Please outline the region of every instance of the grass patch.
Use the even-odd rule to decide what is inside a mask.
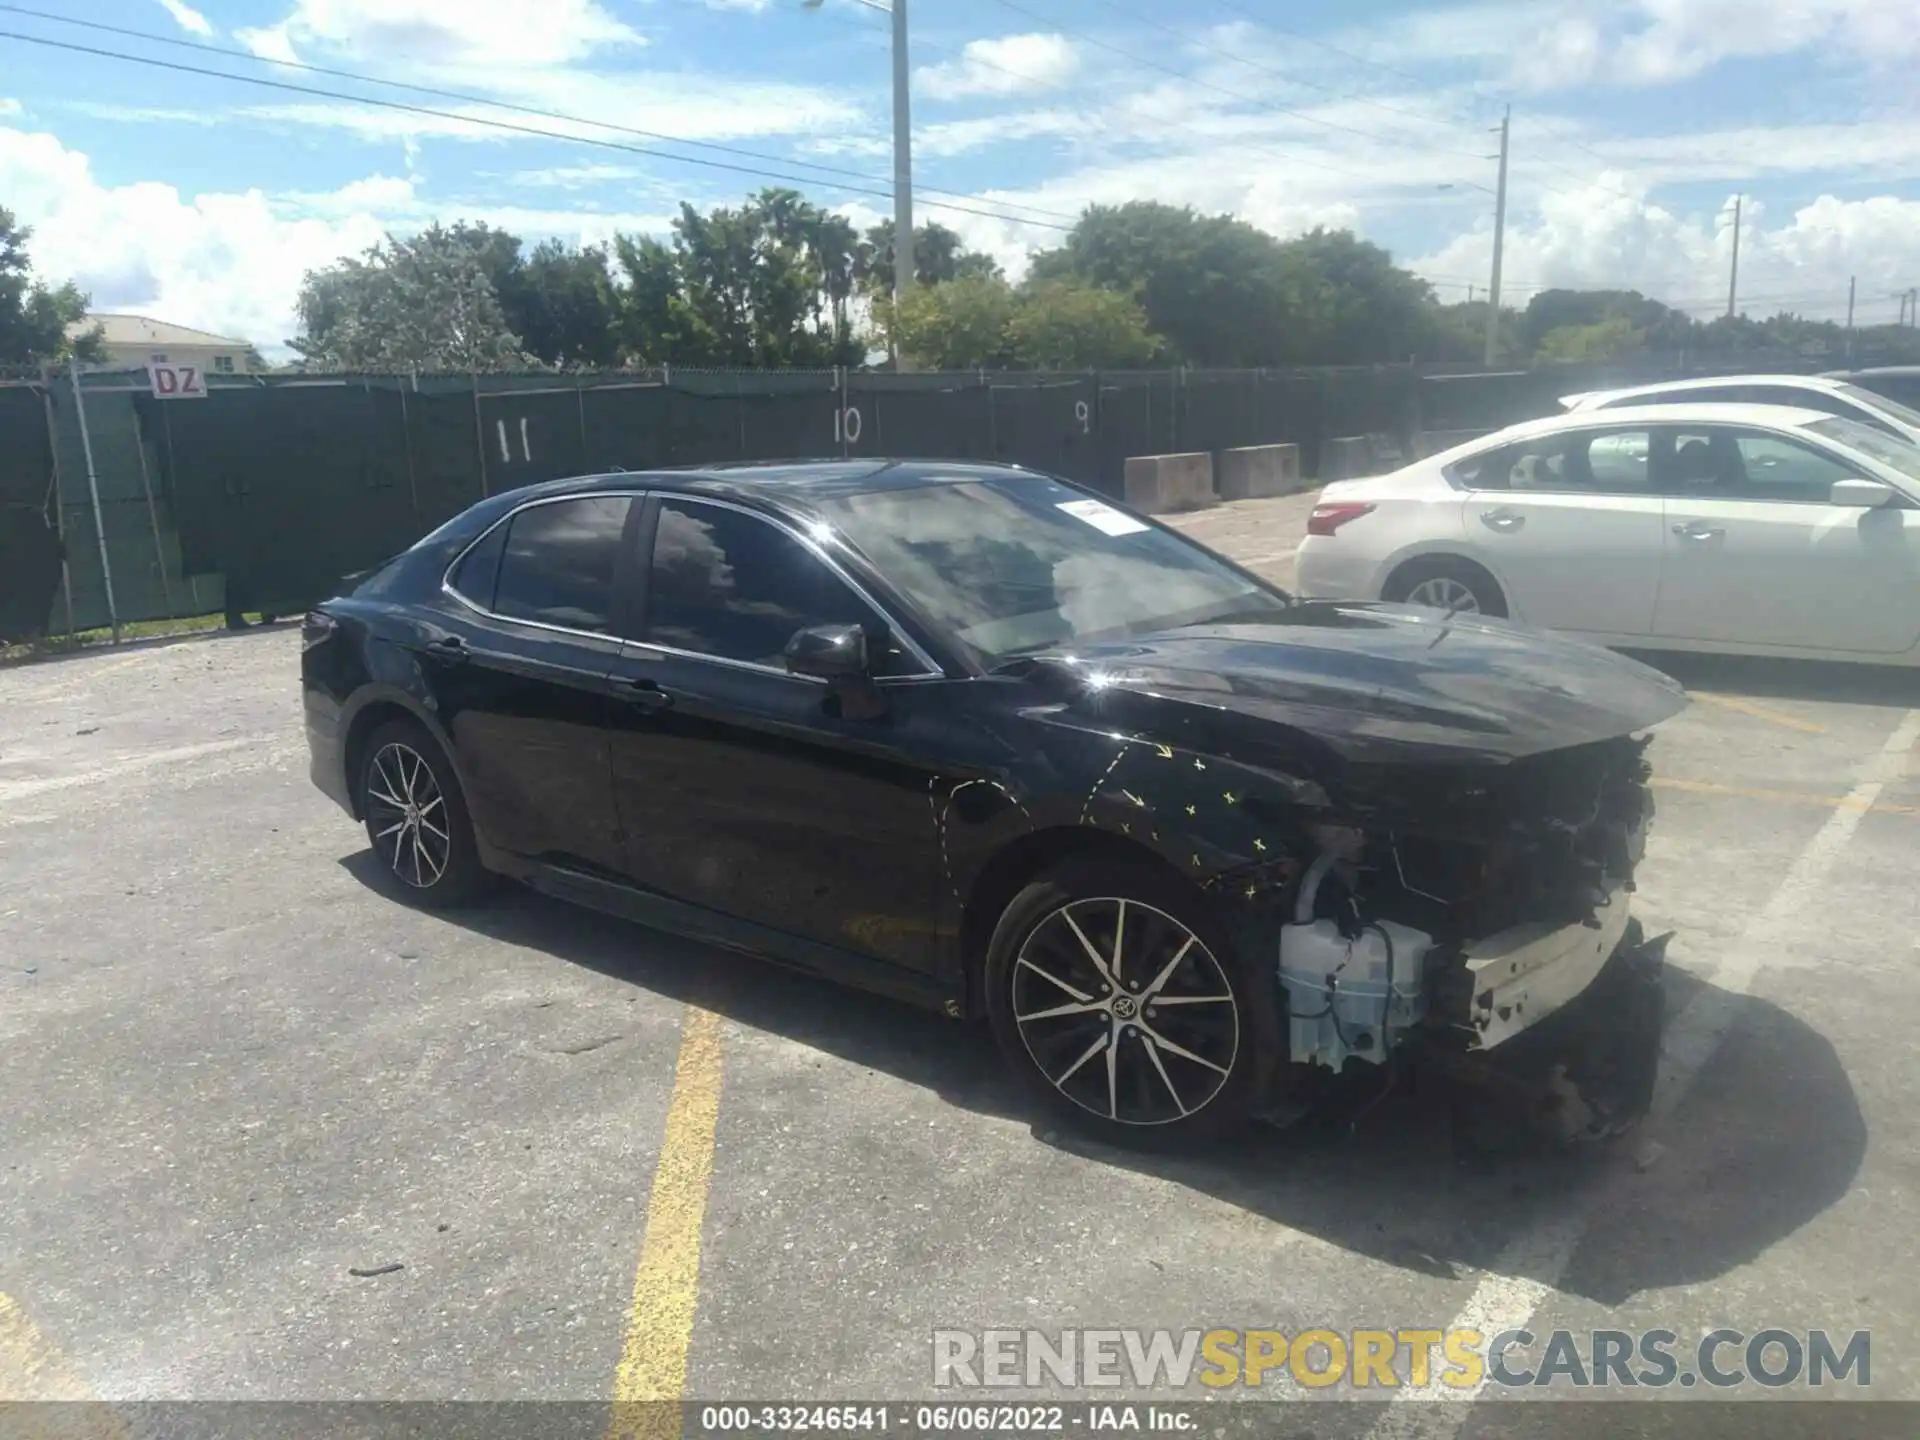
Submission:
[[[113,635],[110,627],[100,627],[68,635],[49,636],[25,642],[0,645],[0,664],[23,662],[113,646]],[[127,622],[120,627],[123,641],[185,636],[220,629],[225,625],[224,615],[216,612],[197,616]],[[261,623],[263,617],[257,612],[249,612],[242,617],[251,625]]]

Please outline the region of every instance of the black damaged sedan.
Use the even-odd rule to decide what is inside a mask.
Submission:
[[[397,891],[425,905],[473,902],[498,878],[965,1017],[987,1016],[1009,1063],[1045,1102],[1116,1141],[1146,1143],[1217,1136],[1252,1115],[1294,1108],[1339,1074],[1390,1076],[1404,1058],[1472,1068],[1528,1054],[1565,1131],[1608,1132],[1646,1101],[1656,1034],[1659,954],[1627,912],[1651,811],[1644,731],[1686,704],[1680,687],[1633,660],[1502,622],[1404,607],[1299,601],[1175,532],[1062,481],[1010,467],[863,460],[611,475],[539,485],[479,503],[306,618],[302,680],[314,782],[361,822]]]

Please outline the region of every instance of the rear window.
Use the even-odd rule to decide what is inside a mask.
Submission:
[[[494,587],[493,612],[504,617],[577,630],[604,633],[612,628],[614,578],[630,502],[628,497],[593,496],[528,505],[503,528],[506,538]]]

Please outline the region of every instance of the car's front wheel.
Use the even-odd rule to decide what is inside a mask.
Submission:
[[[990,943],[985,972],[988,1011],[1002,1052],[1032,1091],[1054,1112],[1114,1144],[1156,1146],[1214,1140],[1244,1124],[1255,1105],[1277,1048],[1277,987],[1244,970],[1201,896],[1149,863],[1074,859],[1033,881],[1007,905]]]
[[[425,728],[409,719],[382,724],[365,746],[360,786],[365,828],[383,870],[407,900],[431,907],[453,906],[475,900],[488,888],[490,877],[481,864],[463,794],[449,760]]]

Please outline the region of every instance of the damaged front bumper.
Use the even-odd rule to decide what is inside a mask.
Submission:
[[[1462,946],[1462,965],[1467,984],[1454,990],[1469,996],[1465,1015],[1438,1014],[1441,1022],[1462,1024],[1472,1032],[1471,1049],[1490,1051],[1554,1015],[1588,990],[1619,947],[1630,923],[1630,898],[1623,888],[1614,888],[1588,920],[1559,927],[1537,924],[1520,925]]]
[[[1428,1027],[1410,1038],[1409,1059],[1422,1069],[1457,1081],[1455,1127],[1480,1150],[1499,1149],[1524,1138],[1573,1143],[1599,1141],[1624,1132],[1646,1114],[1655,1093],[1665,1016],[1664,993],[1665,951],[1670,935],[1646,939],[1639,921],[1627,919],[1590,981],[1569,1000],[1496,1047],[1460,1045],[1457,1031]]]

